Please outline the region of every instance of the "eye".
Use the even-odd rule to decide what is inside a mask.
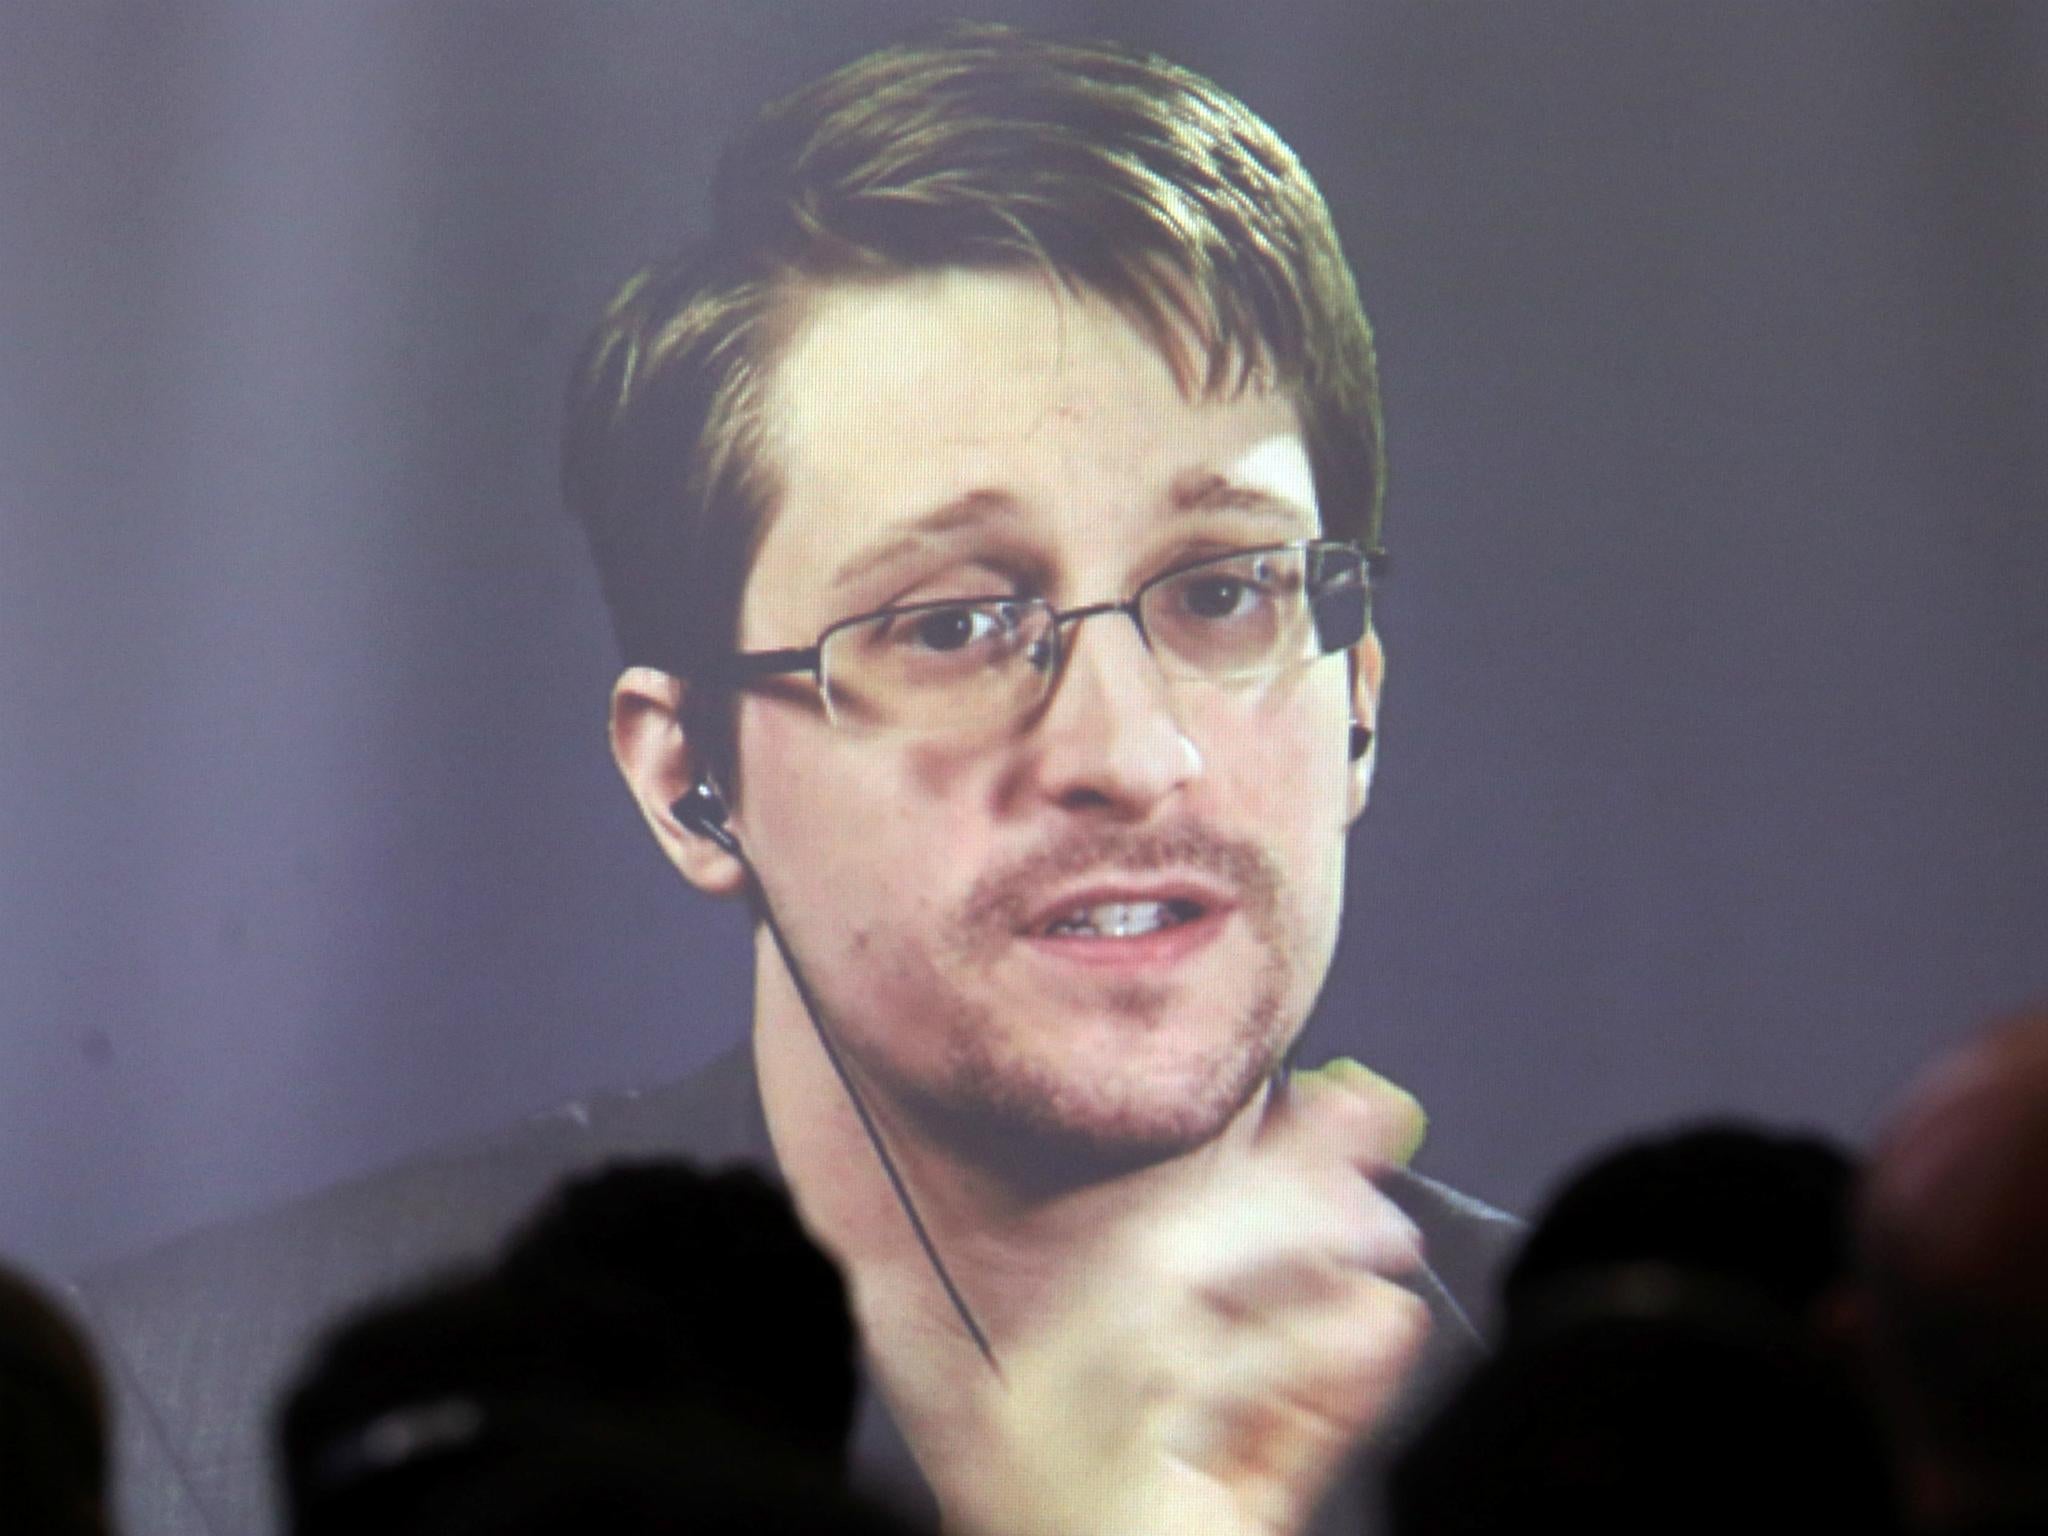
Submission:
[[[1299,588],[1299,574],[1283,560],[1267,555],[1256,555],[1219,564],[1194,566],[1165,583],[1173,614],[1180,619],[1208,625],[1231,623],[1261,617]]]
[[[1235,575],[1209,574],[1190,578],[1180,585],[1180,602],[1184,611],[1193,618],[1219,620],[1239,616],[1259,601],[1263,594],[1248,580]]]
[[[915,645],[937,653],[955,652],[992,639],[1005,628],[996,615],[982,607],[961,605],[932,609],[904,617],[895,637],[899,643]]]
[[[880,613],[865,631],[868,645],[904,661],[927,661],[939,658],[988,659],[1007,652],[1018,643],[1027,605],[1000,600],[922,604]]]

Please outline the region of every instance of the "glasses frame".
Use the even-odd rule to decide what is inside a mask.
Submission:
[[[836,633],[881,619],[993,602],[1027,603],[1044,607],[1050,614],[1049,636],[1055,652],[1046,668],[1046,699],[1056,688],[1068,655],[1064,632],[1071,625],[1105,613],[1126,614],[1150,655],[1158,656],[1141,615],[1139,606],[1148,592],[1160,584],[1212,565],[1280,551],[1299,551],[1306,563],[1321,555],[1351,552],[1360,561],[1360,582],[1366,598],[1366,627],[1370,629],[1372,581],[1388,569],[1388,557],[1384,549],[1365,549],[1355,541],[1315,538],[1246,547],[1203,556],[1149,576],[1124,599],[1056,609],[1046,599],[995,593],[889,605],[838,619],[824,627],[810,646],[731,652],[716,658],[703,670],[707,683],[738,689],[767,678],[809,673],[829,716],[837,723],[831,703],[831,688],[823,667],[825,646]],[[1317,659],[1337,653],[1338,648],[1322,652]]]

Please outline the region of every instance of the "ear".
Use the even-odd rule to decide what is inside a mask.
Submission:
[[[687,739],[680,718],[686,683],[670,674],[646,667],[632,667],[623,672],[615,683],[610,699],[609,734],[613,756],[659,846],[690,883],[705,894],[722,897],[740,895],[748,886],[748,873],[741,860],[678,822],[670,807],[694,786],[705,765]]]
[[[1376,631],[1369,628],[1352,653],[1352,719],[1376,732],[1372,743],[1362,757],[1352,762],[1347,818],[1347,825],[1362,813],[1368,801],[1379,744],[1377,736],[1380,700],[1384,681],[1385,659]]]

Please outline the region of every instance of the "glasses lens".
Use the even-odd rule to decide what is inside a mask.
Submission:
[[[1297,546],[1223,557],[1171,572],[1148,585],[1138,599],[1143,626],[1163,666],[1208,678],[1255,677],[1323,654],[1311,616],[1306,553]]]
[[[889,610],[830,631],[822,644],[820,666],[827,705],[836,723],[915,728],[955,726],[1011,716],[1029,709],[1043,693],[1052,652],[1050,610],[1036,599],[987,599],[916,604]]]
[[[1320,655],[1352,647],[1365,636],[1370,616],[1370,597],[1364,557],[1356,547],[1342,544],[1311,545],[1306,553],[1307,572],[1305,583]]]

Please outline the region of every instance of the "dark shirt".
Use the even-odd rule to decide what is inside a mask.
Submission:
[[[740,1161],[777,1174],[749,1049],[742,1046],[682,1083],[567,1105],[487,1140],[345,1184],[260,1216],[190,1234],[146,1255],[91,1271],[68,1289],[92,1329],[117,1395],[119,1508],[126,1536],[263,1536],[280,1528],[270,1432],[273,1410],[323,1328],[365,1303],[454,1267],[489,1260],[512,1227],[564,1178],[616,1159],[681,1156],[711,1167]],[[1513,1220],[1413,1173],[1400,1172],[1382,1185],[1422,1229],[1430,1268],[1417,1285],[1435,1315],[1424,1361],[1376,1448],[1379,1454],[1478,1353],[1478,1320],[1492,1296],[1494,1272],[1520,1228]],[[934,1508],[901,1435],[877,1393],[863,1387],[851,1454],[857,1482],[928,1524]],[[1315,1528],[1357,1535],[1377,1525],[1376,1453],[1369,1451],[1332,1496]]]

